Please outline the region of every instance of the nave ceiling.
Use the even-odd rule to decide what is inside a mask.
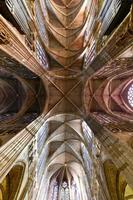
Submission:
[[[121,34],[118,30],[118,35],[125,37],[125,43],[128,43],[125,35],[129,33],[131,44],[127,46],[126,51],[121,50],[115,58],[111,41],[107,42],[107,54],[102,47],[98,55],[100,58],[98,63],[97,58],[90,64],[87,59],[88,50],[91,46],[94,39],[101,24],[97,19],[98,9],[98,1],[80,0],[35,0],[33,5],[34,15],[37,19],[34,25],[31,20],[28,27],[33,27],[34,31],[41,42],[43,49],[45,50],[43,67],[41,69],[37,62],[35,67],[31,54],[23,51],[23,40],[24,36],[21,35],[22,42],[19,54],[17,46],[19,34],[16,29],[10,33],[12,38],[4,33],[12,29],[9,23],[0,39],[1,52],[0,57],[0,114],[2,119],[4,119],[4,123],[0,122],[0,129],[3,134],[3,145],[6,141],[5,133],[12,133],[13,125],[15,126],[16,130],[15,134],[24,128],[31,122],[39,116],[44,117],[45,121],[40,132],[45,132],[44,141],[38,148],[38,156],[41,151],[46,163],[43,183],[48,183],[44,185],[45,199],[50,199],[50,185],[58,182],[61,187],[66,181],[70,189],[73,183],[79,190],[80,199],[84,193],[84,200],[89,200],[89,182],[86,172],[83,155],[85,151],[88,160],[92,161],[92,150],[95,150],[95,160],[99,157],[101,146],[85,121],[91,117],[110,131],[109,133],[117,138],[126,130],[129,135],[122,138],[123,142],[126,137],[126,141],[132,148],[133,140],[131,133],[133,129],[133,106],[130,102],[129,88],[133,93],[133,50],[131,46],[133,39],[131,32],[127,30],[126,34]],[[7,23],[1,16],[1,26]],[[15,42],[13,33],[17,35],[17,42]],[[85,134],[86,130],[90,135],[89,139]],[[113,36],[117,39],[115,31]],[[111,53],[108,54],[109,45]],[[8,37],[3,41],[5,35]],[[22,58],[24,53],[26,58]],[[92,146],[96,144],[96,149]],[[118,46],[116,44],[115,52]],[[90,27],[88,23],[92,23]],[[35,48],[30,46],[32,50]],[[97,55],[92,55],[93,58]],[[5,129],[5,122],[7,124]]]

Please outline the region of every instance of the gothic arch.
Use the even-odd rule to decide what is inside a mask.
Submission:
[[[18,163],[14,166],[12,168],[8,173],[0,184],[0,194],[1,200],[17,200],[17,197],[19,193],[21,186],[23,178],[25,168],[25,164],[21,162]]]
[[[130,187],[126,181],[122,174],[122,169],[117,169],[117,168],[111,160],[106,160],[104,163],[104,170],[107,184],[111,199],[112,200],[128,200],[132,199],[133,195],[133,189],[131,188]]]
[[[87,126],[83,119],[76,115],[63,113],[65,114],[58,114],[50,117],[46,120],[45,124],[47,130],[45,140],[43,143],[43,148],[42,153],[45,149],[45,170],[43,175],[46,180],[47,184],[44,185],[44,190],[49,192],[45,198],[46,199],[51,199],[50,194],[54,189],[50,188],[54,186],[56,190],[58,185],[58,190],[59,196],[61,191],[60,189],[62,184],[63,184],[63,180],[66,181],[70,189],[70,183],[71,185],[73,180],[74,187],[77,187],[79,192],[79,200],[81,200],[84,192],[88,190],[88,193],[84,197],[84,199],[88,200],[90,194],[88,181],[87,177],[85,178],[86,173],[91,176],[91,171],[89,173],[90,167],[85,160],[91,161],[91,145],[93,136],[91,130]],[[88,154],[90,150],[90,155]],[[57,183],[57,186],[54,184]]]

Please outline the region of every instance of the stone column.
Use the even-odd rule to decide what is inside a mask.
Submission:
[[[133,188],[133,150],[128,147],[128,146],[121,142],[115,136],[114,138],[112,134],[111,136],[111,132],[101,125],[95,120],[90,117],[88,117],[86,121],[88,125],[92,130],[95,136],[99,141],[101,144],[105,149],[110,156],[112,160],[112,161],[121,172],[122,174],[125,178],[128,184]]]
[[[11,169],[14,163],[17,159],[18,157],[25,148],[31,141],[35,136],[37,132],[44,122],[44,118],[41,116],[39,117],[24,129],[17,134],[13,138],[3,145],[0,149],[0,183],[3,179],[8,173]]]

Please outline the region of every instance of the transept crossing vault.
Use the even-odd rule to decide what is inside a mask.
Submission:
[[[133,7],[132,0],[102,0],[19,0],[15,1],[11,0],[0,0],[0,98],[0,200],[96,200],[133,200],[133,156]]]

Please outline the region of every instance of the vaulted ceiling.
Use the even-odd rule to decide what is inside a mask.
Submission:
[[[37,112],[40,104],[46,120],[45,129],[48,127],[46,135],[46,140],[43,146],[47,151],[45,175],[46,181],[50,184],[55,177],[61,183],[65,180],[70,181],[74,179],[77,185],[81,182],[82,186],[85,185],[84,191],[87,190],[89,182],[85,174],[85,168],[83,160],[83,149],[91,154],[91,146],[89,146],[85,132],[90,136],[90,142],[93,143],[93,134],[87,125],[84,120],[88,115],[100,113],[108,114],[112,116],[118,117],[118,123],[122,118],[128,121],[133,121],[132,114],[133,110],[131,105],[129,105],[127,97],[128,89],[132,84],[132,80],[133,72],[129,70],[127,74],[125,65],[129,65],[132,69],[132,58],[127,60],[122,58],[117,59],[110,62],[110,66],[106,65],[104,69],[99,70],[95,76],[90,78],[86,72],[90,65],[86,63],[86,54],[90,45],[90,41],[94,39],[93,32],[92,28],[95,21],[95,17],[97,13],[97,1],[83,0],[39,0],[35,2],[34,13],[37,19],[36,26],[37,36],[41,42],[46,54],[46,66],[45,70],[41,69],[40,76],[46,88],[47,97],[45,99],[45,91],[39,93],[38,91],[43,91],[39,87],[39,81],[37,77],[22,66],[17,65],[22,69],[22,71],[15,68],[16,64],[10,57],[5,54],[4,53],[1,59],[5,66],[10,66],[13,75],[10,77],[6,70],[1,71],[1,76],[6,74],[8,82],[10,82],[9,78],[13,78],[12,84],[5,83],[5,81],[0,81],[0,102],[2,106],[5,104],[4,108],[8,110],[10,103],[17,101],[22,112],[18,112],[19,118],[28,107],[29,99],[30,99],[33,106],[31,110]],[[125,71],[116,75],[112,74],[111,67],[115,68],[120,64],[119,69],[122,65]],[[18,91],[22,86],[27,95],[26,97],[17,94]],[[29,56],[26,60],[20,59],[24,62],[30,62],[29,68],[33,66]],[[12,86],[16,80],[21,83],[17,88],[13,88]],[[89,200],[87,192],[84,200]],[[23,99],[24,104],[21,108],[21,99]],[[15,77],[13,71],[19,71]],[[14,97],[16,94],[20,97],[16,100]],[[12,101],[8,102],[9,96],[12,97]],[[87,157],[89,161],[92,158]],[[17,58],[18,54],[14,53]],[[98,68],[96,64],[94,68]],[[105,69],[105,73],[101,72]],[[26,79],[34,79],[29,81]],[[39,103],[37,97],[39,95]],[[6,95],[3,91],[6,90]],[[10,25],[6,28],[9,29]]]
[[[44,2],[40,1],[38,8],[41,10],[43,23],[45,24],[46,34],[45,39],[41,41],[44,43],[45,49],[47,53],[48,59],[49,68],[51,73],[57,76],[71,77],[79,75],[83,71],[84,57],[88,43],[87,27],[90,11],[91,1],[86,0],[82,0],[74,1],[76,0],[68,1],[64,1],[48,0]]]
[[[84,170],[84,166],[83,166],[81,149],[82,145],[85,145],[85,137],[82,128],[82,122],[88,114],[100,112],[105,113],[109,113],[115,116],[122,111],[127,112],[126,117],[132,121],[132,110],[126,108],[129,106],[125,103],[126,101],[123,96],[123,87],[128,85],[132,78],[130,73],[123,78],[122,72],[119,76],[109,78],[105,75],[104,77],[98,75],[87,81],[86,70],[86,53],[87,51],[93,36],[90,34],[93,30],[88,29],[88,23],[95,23],[95,18],[97,11],[96,1],[82,0],[51,0],[41,1],[41,0],[35,3],[36,16],[38,11],[41,15],[39,19],[42,29],[38,29],[41,41],[45,50],[47,67],[47,75],[43,77],[44,84],[47,85],[48,96],[47,102],[47,106],[45,110],[45,116],[48,121],[50,129],[48,134],[46,143],[49,147],[47,172],[48,180],[59,176],[60,181],[63,180],[63,176],[71,177],[78,176],[74,171],[75,167],[83,176]],[[117,59],[114,64],[116,67],[117,63]]]
[[[83,179],[85,172],[85,167],[83,163],[82,147],[86,145],[86,140],[82,128],[82,124],[85,112],[84,112],[82,95],[83,91],[83,87],[85,79],[83,78],[84,68],[84,57],[89,40],[87,30],[88,17],[90,11],[91,1],[85,0],[61,0],[63,1],[54,0],[40,1],[38,3],[38,8],[42,14],[42,21],[45,28],[45,39],[41,37],[43,45],[45,49],[48,65],[47,69],[48,71],[48,75],[43,77],[43,82],[47,85],[48,95],[46,117],[49,129],[45,146],[50,150],[47,159],[46,176],[47,176],[46,180],[50,183],[54,179],[58,180],[62,184],[63,180],[70,181],[74,180],[78,186],[81,194],[79,183],[79,179],[82,185],[82,188],[85,192],[84,184],[86,181],[85,187],[87,187],[87,179]],[[84,199],[88,200],[87,194],[85,194]]]

